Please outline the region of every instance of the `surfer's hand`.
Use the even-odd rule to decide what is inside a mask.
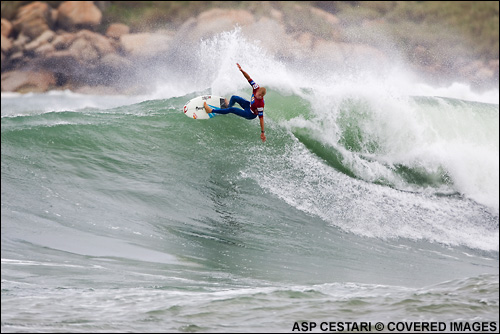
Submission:
[[[240,63],[236,63],[237,66],[240,71],[242,71],[242,69],[240,65],[238,64]]]
[[[265,133],[261,133],[261,139],[263,143],[264,141],[265,143],[266,139]]]

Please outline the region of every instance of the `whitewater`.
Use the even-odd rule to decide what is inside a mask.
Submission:
[[[499,114],[498,89],[478,93],[463,82],[437,87],[420,79],[398,60],[385,67],[360,63],[339,70],[324,63],[289,62],[271,55],[236,29],[199,42],[192,51],[180,50],[169,65],[145,70],[156,88],[142,96],[83,95],[67,91],[28,94],[2,93],[1,112],[2,332],[292,332],[296,322],[407,322],[426,321],[498,323],[499,167]],[[267,142],[261,143],[259,123],[228,115],[204,121],[190,119],[181,112],[184,103],[201,94],[250,97],[251,88],[236,67],[237,62],[262,86],[267,88],[265,115]]]

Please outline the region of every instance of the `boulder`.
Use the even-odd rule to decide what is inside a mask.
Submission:
[[[54,50],[44,55],[44,57],[37,58],[33,60],[33,65],[56,73],[60,72],[69,75],[79,68],[80,64],[78,60],[75,56],[74,52],[67,50]]]
[[[30,39],[29,37],[21,33],[22,34],[18,35],[17,39],[13,41],[12,49],[11,52],[14,53],[21,52],[23,51],[26,44],[29,43]]]
[[[51,30],[47,30],[35,39],[29,43],[24,46],[24,50],[29,52],[34,50],[38,48],[44,44],[46,44],[53,40],[56,34]]]
[[[15,21],[13,22],[14,28],[18,32],[27,36],[31,39],[33,39],[39,36],[44,32],[51,29],[53,25],[51,9],[46,3],[38,2],[34,2],[20,8],[17,13]]]
[[[77,38],[71,45],[68,50],[73,57],[74,58],[79,60],[83,63],[87,63],[91,64],[97,61],[99,57],[99,54],[90,42],[84,38]]]
[[[88,30],[80,30],[76,35],[77,40],[80,39],[85,39],[97,52],[100,57],[107,54],[115,52],[115,49],[109,39],[102,35]]]
[[[34,52],[35,56],[40,57],[46,57],[44,56],[49,55],[54,52],[55,52],[55,49],[53,45],[48,43],[45,43],[34,49]]]
[[[173,38],[170,34],[150,33],[137,33],[133,34],[125,34],[120,37],[120,43],[123,50],[132,57],[156,57],[165,53],[169,48]]]
[[[46,56],[48,63],[52,64],[58,60],[64,63],[71,63],[69,64],[79,63],[83,65],[97,65],[98,61],[104,56],[116,52],[115,48],[108,38],[88,30],[82,30],[77,33],[64,33],[53,38],[51,44],[52,48],[46,47],[38,50]],[[37,45],[37,49],[42,45]]]
[[[73,42],[76,38],[76,34],[64,32],[58,35],[53,39],[51,43],[54,47],[57,50],[61,50],[69,48],[69,47]]]
[[[1,35],[6,36],[4,37],[9,37],[11,33],[13,30],[13,26],[11,22],[6,19],[2,18],[1,19]]]
[[[10,39],[2,34],[1,37],[1,52],[5,54],[8,54],[12,47],[12,43]]]
[[[341,22],[340,21],[336,16],[321,9],[315,7],[311,7],[310,10],[313,15],[321,19],[331,25],[337,25]]]
[[[11,71],[1,74],[1,91],[18,92],[44,92],[50,89],[56,85],[56,79],[53,73],[45,71],[33,72],[35,71]]]
[[[128,59],[121,56],[115,53],[111,53],[102,57],[100,64],[102,67],[106,67],[110,69],[118,72],[119,71],[123,71],[131,68],[133,63]]]
[[[195,19],[189,19],[179,28],[179,36],[185,41],[196,42],[202,39],[206,39],[225,31],[230,31],[239,26],[246,26],[256,22],[253,14],[248,11],[244,10],[211,9],[202,13]]]
[[[108,28],[105,34],[106,36],[111,38],[118,39],[123,35],[128,34],[130,33],[130,29],[127,25],[119,23],[112,23]]]
[[[64,1],[58,8],[58,13],[57,24],[62,28],[68,31],[75,31],[81,28],[92,29],[96,27],[101,23],[102,15],[101,11],[94,5],[93,1]]]

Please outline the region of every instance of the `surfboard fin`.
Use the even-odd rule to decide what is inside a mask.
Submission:
[[[223,109],[227,108],[228,106],[227,107],[225,98],[220,98],[220,108]]]

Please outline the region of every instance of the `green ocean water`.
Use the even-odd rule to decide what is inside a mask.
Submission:
[[[295,323],[319,324],[310,331],[321,332],[320,323],[366,322],[373,326],[379,321],[388,329],[391,323],[444,322],[451,331],[451,322],[466,324],[479,323],[498,328],[499,315],[498,280],[499,123],[498,94],[480,95],[462,85],[437,88],[412,81],[400,73],[375,76],[366,71],[360,75],[289,65],[268,56],[235,33],[202,43],[200,53],[196,59],[148,69],[159,73],[157,89],[144,96],[103,96],[58,92],[22,95],[1,93],[1,178],[2,332],[294,332]],[[185,102],[200,94],[250,96],[250,88],[233,65],[238,60],[259,84],[267,87],[265,118],[267,142],[261,143],[259,123],[228,115],[204,121],[190,119],[181,112]]]
[[[77,110],[46,111],[22,109],[28,100],[42,106],[58,95],[10,96],[2,99],[2,331],[98,331],[208,331],[213,332],[292,331],[295,321],[348,321],[383,322],[411,320],[446,321],[498,321],[498,209],[459,187],[468,181],[459,179],[448,159],[434,160],[431,153],[404,155],[404,148],[425,149],[415,144],[417,133],[405,133],[408,143],[392,143],[375,129],[381,117],[367,101],[344,100],[336,119],[321,118],[305,98],[274,93],[268,96],[267,143],[260,143],[258,125],[232,116],[219,116],[209,121],[195,121],[184,116],[180,109],[191,96],[150,100],[106,108],[85,107]],[[452,147],[455,140],[498,153],[498,142],[491,142],[498,130],[498,105],[429,97],[408,99],[407,103],[414,116],[438,128],[443,119],[456,120],[455,132],[429,128],[423,139],[438,147]],[[337,141],[330,137],[329,121],[336,121]],[[69,103],[77,104],[79,97],[68,96]],[[479,126],[483,139],[471,133]]]

